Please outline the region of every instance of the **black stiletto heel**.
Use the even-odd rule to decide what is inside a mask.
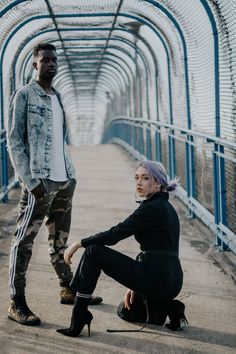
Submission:
[[[185,307],[185,305],[181,302],[178,300],[172,300],[170,303],[169,309],[168,311],[168,315],[170,319],[170,323],[166,324],[165,326],[170,329],[174,331],[178,331],[183,329],[184,328],[188,325],[188,322],[186,317],[184,313]]]
[[[92,314],[87,310],[84,314],[79,315],[78,319],[73,313],[72,315],[70,328],[62,329],[57,329],[56,331],[66,336],[74,337],[78,337],[86,324],[88,327],[88,336],[90,336],[90,328],[91,322],[93,318]]]

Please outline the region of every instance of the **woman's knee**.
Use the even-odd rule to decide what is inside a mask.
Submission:
[[[95,244],[94,244],[87,246],[85,250],[85,254],[88,256],[92,256],[92,257],[96,256],[100,254],[104,248],[104,246]]]

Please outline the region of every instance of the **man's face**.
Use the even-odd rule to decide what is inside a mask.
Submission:
[[[38,72],[38,77],[44,78],[47,79],[52,79],[56,75],[58,70],[57,57],[56,51],[52,50],[44,49],[46,50],[39,50],[38,55],[34,60],[33,66]]]

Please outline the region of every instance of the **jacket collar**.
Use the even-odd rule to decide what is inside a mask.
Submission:
[[[33,87],[37,92],[40,96],[47,96],[47,93],[45,91],[34,78],[30,83],[31,87],[32,85]],[[59,98],[60,98],[60,96],[59,92],[52,87],[52,89]]]
[[[167,192],[160,191],[162,192],[158,192],[153,195],[149,198],[144,201],[145,202],[147,202],[157,198],[162,198],[166,200],[170,199],[169,198],[169,193]]]

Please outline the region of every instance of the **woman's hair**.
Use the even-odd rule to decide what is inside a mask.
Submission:
[[[147,160],[143,162],[142,162],[137,166],[140,167],[140,166],[144,168],[148,171],[149,175],[153,177],[157,183],[161,184],[161,189],[164,191],[170,192],[175,191],[179,184],[177,177],[172,180],[170,180],[164,167],[162,163],[155,161]]]

